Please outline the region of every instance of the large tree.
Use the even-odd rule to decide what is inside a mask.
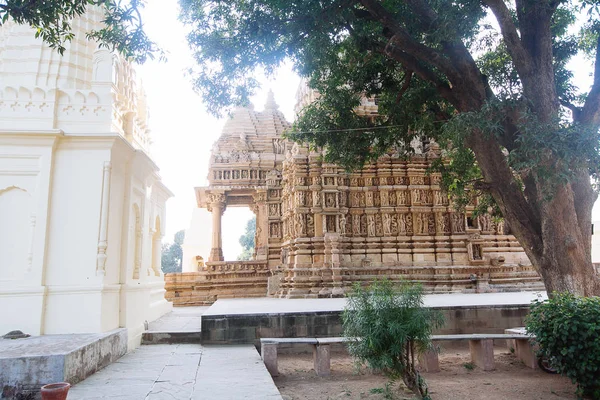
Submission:
[[[239,242],[242,247],[242,253],[236,259],[244,261],[252,260],[254,256],[255,243],[256,225],[256,216],[247,221],[244,235],[240,235]]]
[[[171,273],[182,272],[183,254],[182,246],[185,239],[185,230],[180,230],[174,234],[174,242],[170,244],[166,243],[162,245],[161,258],[161,268],[164,273]]]
[[[195,85],[215,114],[236,103],[245,103],[257,87],[256,70],[270,72],[289,59],[311,87],[320,93],[319,99],[305,109],[291,137],[326,150],[328,160],[352,167],[374,159],[392,149],[409,152],[409,144],[417,135],[436,140],[445,149],[443,161],[436,166],[443,172],[443,183],[460,205],[477,195],[480,206],[503,216],[542,277],[548,291],[568,291],[582,295],[600,294],[600,281],[591,262],[591,211],[597,196],[594,184],[599,169],[600,83],[599,1],[519,0],[510,3],[503,0],[319,0],[180,0],[183,21],[190,26],[189,42],[199,65],[195,72]],[[591,89],[579,92],[566,65],[571,57],[584,52],[595,64]],[[366,119],[353,112],[363,96],[376,98],[379,114]],[[573,26],[584,24],[579,34]]]

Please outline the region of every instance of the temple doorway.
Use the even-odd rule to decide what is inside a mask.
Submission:
[[[244,251],[243,247],[240,243],[240,237],[246,233],[246,228],[248,223],[251,219],[255,218],[255,214],[251,211],[249,207],[239,207],[227,207],[222,218],[222,235],[223,255],[225,261],[236,261]]]

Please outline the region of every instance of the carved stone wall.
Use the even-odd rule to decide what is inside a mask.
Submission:
[[[335,165],[323,163],[321,154],[311,153],[301,148],[294,154],[290,154],[283,163],[282,186],[283,195],[281,204],[283,229],[282,256],[280,271],[281,284],[276,296],[287,297],[325,297],[342,295],[353,282],[376,279],[385,276],[395,279],[408,279],[418,281],[437,291],[492,290],[513,281],[513,288],[535,286],[539,280],[520,245],[513,236],[508,234],[503,224],[496,224],[489,215],[471,217],[475,204],[466,207],[466,214],[456,212],[439,186],[440,175],[426,173],[430,163],[438,156],[433,145],[423,154],[418,154],[407,161],[392,153],[354,173],[348,173]]]

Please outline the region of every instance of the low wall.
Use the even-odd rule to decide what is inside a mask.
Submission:
[[[433,293],[475,293],[544,290],[544,285],[532,266],[509,265],[487,266],[483,274],[481,266],[412,267],[384,267],[346,268],[342,269],[341,293],[333,296],[331,288],[323,293],[312,289],[307,293],[291,295],[281,288],[288,282],[299,278],[279,272],[271,273],[265,261],[238,261],[234,262],[209,262],[198,272],[174,273],[165,275],[166,300],[173,302],[173,306],[189,306],[212,305],[217,299],[260,297],[305,298],[318,298],[339,297],[352,288],[352,284],[356,282],[366,283],[386,277],[392,280],[403,280],[417,282],[423,285],[426,292]],[[311,274],[310,280],[311,285],[320,285]]]
[[[83,380],[123,356],[127,351],[127,344],[128,338],[127,329],[121,328],[106,333],[96,334],[80,334],[48,335],[17,339],[0,339],[0,386],[2,390],[0,398],[9,400],[34,399],[40,399],[39,389],[46,384],[60,382],[68,382],[73,385]]]
[[[209,262],[198,272],[174,273],[165,274],[165,298],[176,306],[191,306],[212,305],[217,299],[234,298],[264,297],[267,292],[267,283],[270,272],[265,261],[242,261],[228,262]]]
[[[342,335],[341,311],[271,314],[219,315],[202,316],[202,344],[231,344],[252,343],[259,346],[259,339],[267,337],[333,337]],[[446,321],[444,327],[435,331],[435,334],[487,333],[502,333],[505,329],[524,325],[524,318],[529,312],[529,305],[509,306],[492,306],[437,307],[444,315]]]

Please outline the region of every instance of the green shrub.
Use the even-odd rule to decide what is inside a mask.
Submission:
[[[401,377],[406,386],[422,399],[430,399],[426,384],[416,369],[416,358],[418,354],[432,347],[430,338],[432,330],[444,324],[441,312],[423,307],[423,292],[421,287],[404,283],[395,288],[390,281],[375,281],[370,287],[363,289],[357,284],[348,296],[348,305],[342,316],[344,334],[348,339],[349,353],[359,361],[367,364],[370,368],[381,371],[393,382]]]
[[[530,314],[526,321],[528,332],[536,336],[535,342],[539,345],[539,355],[547,357],[560,374],[567,376],[578,386],[577,393],[580,398],[600,400],[600,297],[577,297],[568,293],[556,294],[552,298],[544,302],[536,301],[532,303]]]

